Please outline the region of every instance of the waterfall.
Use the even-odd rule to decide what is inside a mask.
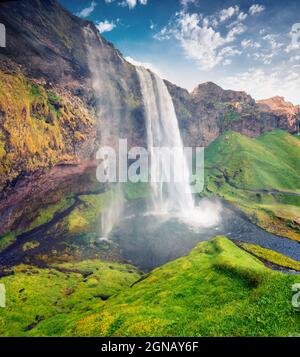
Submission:
[[[107,240],[110,234],[114,227],[119,221],[123,212],[124,206],[124,198],[122,189],[120,184],[117,184],[116,187],[111,188],[108,194],[109,199],[108,200],[109,204],[103,212],[101,216],[101,240]]]
[[[152,206],[155,212],[160,213],[180,213],[185,214],[194,210],[194,202],[189,183],[189,172],[187,162],[183,152],[183,146],[178,123],[172,99],[164,82],[161,78],[142,67],[137,67],[137,71],[140,81],[141,88],[145,110],[147,131],[147,140],[151,161],[151,178]],[[173,174],[169,182],[161,182],[161,180],[153,180],[154,177],[158,178],[161,172],[164,178],[170,170],[170,156],[171,158],[171,166]],[[174,180],[175,173],[179,173],[183,176],[181,180]],[[158,156],[156,148],[163,148]],[[176,154],[176,161],[171,157]]]

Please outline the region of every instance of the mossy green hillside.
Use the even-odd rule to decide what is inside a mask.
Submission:
[[[263,248],[259,246],[243,242],[239,244],[247,251],[251,253],[257,257],[284,268],[300,271],[300,263],[290,258],[279,253],[269,249]]]
[[[42,321],[30,331],[30,335],[107,336],[294,336],[300,334],[300,318],[291,305],[292,284],[298,281],[297,276],[280,273],[266,268],[262,262],[246,252],[224,237],[218,237],[212,241],[201,243],[191,251],[189,255],[168,263],[150,273],[131,287],[122,291],[105,302],[93,307],[80,317],[78,313],[61,314]]]
[[[236,132],[228,132],[223,134],[206,149],[205,156],[205,193],[210,194],[215,194],[238,206],[251,217],[253,221],[269,231],[298,240],[300,239],[299,225],[300,209],[300,199],[298,195],[300,191],[300,164],[299,160],[300,154],[299,140],[286,132],[276,130],[253,140]]]
[[[69,233],[81,233],[89,231],[100,231],[100,216],[116,201],[118,205],[125,204],[131,200],[134,200],[146,198],[149,194],[149,188],[147,184],[141,183],[134,184],[129,182],[122,185],[121,189],[117,185],[106,191],[100,194],[79,195],[79,199],[81,204],[77,206],[65,220],[67,224]]]
[[[277,130],[266,134],[256,139],[252,139],[235,132],[228,132],[223,134],[208,147],[205,153],[206,160],[205,164],[210,174],[219,179],[216,184],[228,183],[235,187],[246,190],[272,190],[300,192],[300,185],[299,181],[300,169],[299,154],[300,156],[300,146],[299,141],[289,133]]]
[[[53,328],[51,334],[59,334],[64,327],[64,321],[69,315],[75,319],[87,314],[103,304],[108,298],[117,293],[122,289],[126,289],[141,276],[133,266],[97,261],[85,261],[78,263],[66,264],[46,269],[40,269],[35,267],[22,265],[14,268],[14,275],[1,278],[0,282],[6,286],[7,307],[0,310],[0,336],[21,336],[31,334],[31,330],[41,322],[57,315],[60,322]]]
[[[0,237],[0,252],[6,248],[8,246],[14,241],[16,237],[14,233],[12,232],[8,232]]]

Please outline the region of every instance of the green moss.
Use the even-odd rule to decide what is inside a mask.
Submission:
[[[229,183],[242,189],[260,189],[285,191],[292,190],[299,190],[299,185],[300,165],[299,160],[300,146],[298,141],[291,134],[277,130],[256,139],[252,139],[234,132],[225,133],[210,145],[205,152],[206,160],[206,166],[214,176],[218,173],[225,177]],[[287,171],[290,175],[285,175]]]
[[[15,275],[1,278],[0,282],[5,284],[8,292],[8,306],[0,316],[0,327],[1,335],[12,336],[191,336],[292,336],[299,335],[300,317],[296,314],[291,304],[291,286],[299,279],[294,275],[287,275],[273,271],[265,267],[257,258],[238,248],[235,244],[223,237],[218,237],[211,241],[201,243],[194,248],[188,256],[172,261],[157,269],[138,281],[139,275],[132,266],[94,261],[87,261],[73,264],[67,263],[57,265],[55,269],[40,269],[21,266],[16,268]],[[27,331],[29,324],[32,328]]]
[[[297,281],[297,277],[274,272],[265,267],[258,259],[241,250],[228,240],[221,236],[212,241],[199,244],[188,256],[176,260],[156,269],[130,289],[126,289],[108,300],[105,305],[100,306],[76,321],[69,316],[70,325],[62,334],[85,336],[286,336],[299,334],[299,317],[295,313],[291,304],[291,285]],[[52,321],[53,327],[58,321],[55,317]],[[39,329],[44,328],[41,322]]]
[[[229,122],[239,121],[241,118],[240,114],[234,109],[228,109],[223,116],[223,120]]]
[[[40,226],[51,221],[54,217],[56,215],[65,210],[69,207],[74,203],[74,198],[64,196],[60,199],[59,199],[58,203],[50,205],[49,206],[45,208],[41,208],[39,211],[38,216],[26,230],[30,230]]]
[[[259,246],[251,244],[245,243],[241,243],[241,245],[244,249],[258,257],[266,260],[270,262],[283,267],[300,271],[300,263],[289,258],[281,254],[271,250],[263,248]]]
[[[81,204],[74,209],[71,213],[66,219],[67,224],[69,233],[75,233],[77,234],[93,230],[97,230],[99,225],[99,221],[101,214],[109,204],[109,203],[112,198],[112,192],[108,191],[100,194],[88,195],[83,195],[79,197]]]
[[[40,89],[40,86],[36,84],[31,84],[31,94],[35,97],[41,97],[42,95],[42,93]]]
[[[60,334],[67,326],[66,322],[69,314],[75,319],[106,303],[101,299],[115,294],[121,289],[129,286],[140,277],[135,269],[131,266],[95,261],[86,261],[76,264],[68,264],[59,266],[55,269],[40,269],[28,266],[19,266],[14,269],[15,275],[1,278],[0,282],[5,285],[7,293],[7,308],[1,309],[0,318],[0,336],[21,336],[33,334],[42,335]],[[51,323],[51,319],[55,316],[60,321],[59,325]],[[37,331],[37,326],[44,321],[42,330]],[[56,270],[65,268],[66,272]],[[87,280],[86,274],[90,274]]]
[[[39,169],[48,168],[61,161],[67,161],[74,160],[74,147],[79,146],[90,132],[94,122],[94,118],[90,116],[80,99],[67,96],[61,98],[53,91],[48,92],[43,86],[28,79],[21,73],[13,75],[0,71],[0,101],[1,115],[6,119],[2,121],[0,136],[0,190],[6,183],[11,181],[24,171],[30,173]]]
[[[8,232],[0,237],[0,252],[2,251],[12,243],[16,238],[15,234],[12,232]]]

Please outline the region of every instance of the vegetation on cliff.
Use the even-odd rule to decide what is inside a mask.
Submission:
[[[27,175],[37,170],[50,167],[60,162],[70,162],[78,160],[80,153],[80,148],[89,137],[94,124],[94,120],[80,100],[65,93],[59,94],[53,89],[47,89],[47,86],[28,79],[19,71],[15,73],[6,73],[0,70],[0,190],[21,175]]]

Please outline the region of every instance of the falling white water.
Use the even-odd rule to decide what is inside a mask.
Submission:
[[[178,123],[172,99],[164,82],[161,78],[142,67],[137,67],[137,72],[139,76],[146,116],[148,149],[151,155],[151,177],[153,174],[157,178],[161,171],[164,176],[169,170],[170,164],[169,160],[170,156],[169,153],[181,153],[181,155],[176,154],[176,160],[170,161],[173,166],[173,173],[178,172],[182,173],[182,180],[178,182],[171,179],[169,182],[155,181],[151,178],[152,206],[155,214],[166,214],[180,219],[192,228],[211,227],[215,226],[220,222],[221,218],[222,205],[218,202],[211,202],[202,199],[196,208],[190,186],[189,168],[185,157],[183,153],[183,146]],[[163,148],[167,149],[158,157],[154,148]]]
[[[145,109],[147,128],[147,132],[148,150],[150,151],[151,163],[151,180],[152,202],[154,210],[158,213],[184,213],[194,210],[194,202],[189,183],[188,167],[185,156],[183,154],[183,147],[177,119],[172,99],[164,82],[161,78],[142,67],[137,67],[137,72],[139,76]],[[153,182],[153,176],[159,178],[161,172],[163,177],[167,176],[170,169],[170,158],[175,151],[182,154],[176,155],[176,159],[171,161],[171,166],[173,170],[173,176],[169,182],[162,182],[162,180],[156,180],[159,182]],[[176,172],[184,173],[182,179],[178,182],[173,178]],[[155,148],[164,148],[164,152],[160,151],[161,155],[159,156],[155,153]]]
[[[101,236],[102,234],[101,240],[107,240],[110,234],[116,223],[118,223],[122,214],[124,206],[124,198],[122,189],[120,183],[114,188],[109,191],[109,204],[107,208],[106,208],[101,216]]]

